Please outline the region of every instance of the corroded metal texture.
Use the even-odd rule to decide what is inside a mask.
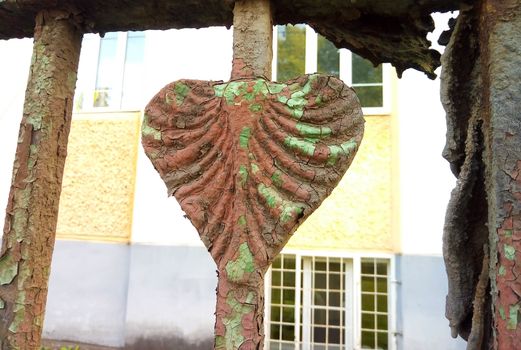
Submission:
[[[217,264],[219,275],[216,332],[216,348],[237,349],[242,344],[248,344],[244,349],[256,349],[262,342],[263,274],[301,222],[318,207],[340,180],[355,155],[363,134],[363,120],[359,102],[353,91],[336,78],[318,75],[308,75],[283,84],[270,82],[262,78],[235,80],[228,83],[184,80],[169,84],[156,95],[146,108],[142,132],[145,151],[167,185],[168,193],[175,196],[191,221]]]
[[[427,33],[433,30],[434,24],[430,16],[431,12],[441,12],[458,9],[463,0],[397,0],[393,1],[371,0],[346,1],[342,0],[323,1],[309,0],[272,0],[273,24],[307,23],[339,47],[347,48],[377,64],[383,62],[390,62],[396,67],[399,74],[407,68],[413,68],[427,73],[430,77],[434,77],[434,71],[440,64],[438,51],[429,49],[430,43],[426,38]],[[98,32],[102,33],[113,31],[182,28],[196,28],[222,25],[232,26],[234,0],[160,0],[152,1],[130,0],[123,1],[89,0],[62,1],[54,0],[37,1],[33,0],[0,0],[0,39],[32,36],[34,14],[39,10],[60,4],[71,3],[78,9],[77,15],[86,19],[83,28],[86,32]],[[474,3],[476,0],[467,0],[466,3]]]
[[[7,207],[0,259],[0,349],[38,350],[40,346],[51,261],[54,244],[62,179],[72,114],[73,98],[82,37],[69,11],[52,10],[39,13],[36,19],[35,36],[32,61],[14,164],[12,182]]]
[[[468,350],[495,349],[519,349],[521,334],[521,153],[521,118],[519,113],[521,97],[521,49],[517,44],[521,39],[521,0],[482,0],[475,7],[463,6],[443,61],[442,96],[448,119],[447,145],[444,153],[458,179],[447,212],[444,242],[444,253],[449,281],[449,294],[447,300],[447,314],[454,334],[468,339]]]

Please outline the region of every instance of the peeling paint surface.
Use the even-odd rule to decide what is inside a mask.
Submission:
[[[273,83],[261,78],[233,80],[227,83],[184,80],[169,84],[159,92],[146,108],[142,139],[145,151],[167,185],[168,192],[176,197],[217,264],[219,275],[216,344],[227,349],[249,348],[259,340],[259,331],[262,327],[262,276],[271,262],[284,246],[295,230],[322,202],[341,179],[356,154],[363,134],[363,120],[358,100],[353,91],[336,78],[322,75],[307,75],[285,83]],[[251,309],[248,300],[251,296],[255,307],[241,318],[242,333],[233,332],[229,322],[236,323],[239,310]],[[179,104],[174,91],[180,84],[187,87],[184,103]],[[149,128],[161,132],[161,138],[149,132]],[[235,298],[228,299],[231,290],[235,291]],[[320,106],[316,102],[317,94],[321,96]],[[236,291],[245,289],[239,295]]]

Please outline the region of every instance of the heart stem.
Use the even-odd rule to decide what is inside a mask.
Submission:
[[[264,285],[263,281],[264,271],[259,271],[262,269],[256,269],[253,273],[249,273],[247,278],[238,280],[227,274],[226,270],[220,270],[219,275],[217,293],[216,319],[215,330],[215,350],[252,350],[263,349],[264,337]]]
[[[271,67],[273,54],[272,45],[273,30],[272,27],[272,18],[270,0],[240,0],[235,2],[233,28],[233,58],[231,79],[263,77],[269,80],[271,79]]]

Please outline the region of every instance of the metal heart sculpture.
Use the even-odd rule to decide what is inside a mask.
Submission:
[[[169,195],[175,196],[217,264],[219,276],[218,299],[215,349],[237,349],[256,332],[262,334],[263,276],[270,264],[284,246],[298,226],[316,209],[338,183],[351,163],[363,136],[363,118],[360,104],[353,90],[335,77],[315,74],[302,76],[286,83],[274,83],[262,78],[233,80],[227,83],[191,80],[181,80],[165,86],[152,100],[146,108],[142,130],[142,140],[145,151],[166,184]]]

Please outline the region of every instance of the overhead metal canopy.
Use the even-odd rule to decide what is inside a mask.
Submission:
[[[274,24],[307,23],[331,41],[338,47],[347,48],[377,64],[390,61],[396,68],[399,75],[406,69],[413,68],[424,72],[431,78],[435,77],[434,71],[440,64],[438,51],[429,49],[430,43],[426,38],[427,33],[433,30],[434,24],[430,14],[434,12],[442,12],[459,9],[461,0],[333,0],[326,1],[305,0],[277,0],[272,3]],[[104,33],[112,31],[145,30],[151,29],[164,30],[174,28],[197,28],[215,26],[231,26],[234,1],[230,0],[156,0],[152,1],[124,0],[113,1],[103,0],[84,0],[70,1],[48,0],[0,0],[0,39],[32,37],[36,13],[43,9],[71,7],[82,23],[84,32]]]

